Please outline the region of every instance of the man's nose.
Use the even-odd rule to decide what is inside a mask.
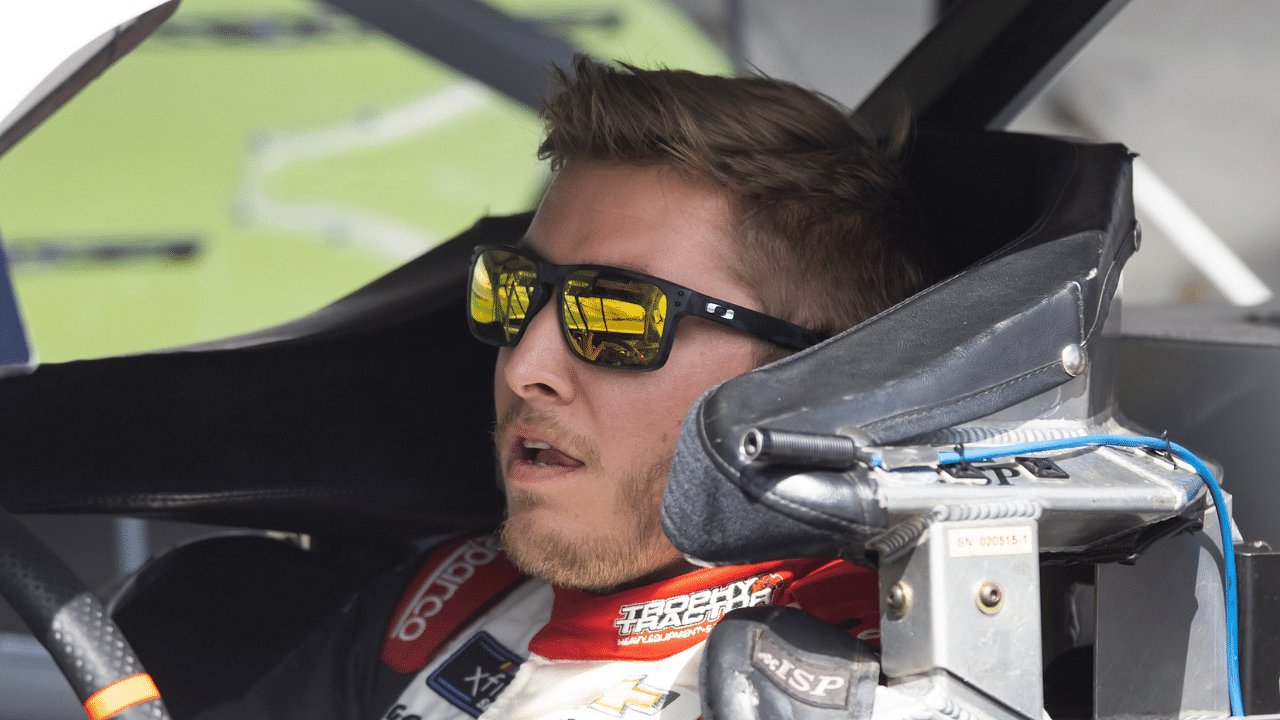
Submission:
[[[573,376],[575,360],[563,339],[556,315],[558,311],[557,303],[553,301],[543,306],[530,320],[519,342],[511,348],[503,372],[504,379],[516,394],[532,402],[545,402],[564,404],[573,401],[575,384]]]

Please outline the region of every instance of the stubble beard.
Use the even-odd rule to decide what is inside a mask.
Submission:
[[[506,517],[498,532],[508,559],[524,573],[562,587],[593,591],[604,591],[631,581],[660,568],[670,545],[661,529],[660,510],[671,459],[670,453],[644,468],[634,470],[621,479],[613,508],[600,508],[601,514],[621,519],[607,535],[571,538],[553,528],[540,526],[535,516],[546,500],[536,492],[506,485],[501,467],[498,471],[498,481],[505,491],[507,504]],[[550,421],[526,414],[521,419],[530,424]],[[512,421],[516,413],[508,413],[499,426]]]

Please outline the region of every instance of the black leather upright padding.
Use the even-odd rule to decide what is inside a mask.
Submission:
[[[806,553],[830,539],[834,526],[845,525],[845,547],[860,548],[885,517],[858,499],[876,493],[870,486],[855,494],[841,490],[841,484],[856,480],[852,474],[791,468],[790,475],[762,477],[738,452],[743,434],[754,428],[857,437],[871,445],[891,445],[994,413],[1058,387],[1072,378],[1062,366],[1063,348],[1076,344],[1087,356],[1099,343],[1122,266],[1134,250],[1135,230],[1131,189],[1131,154],[1122,146],[1016,134],[983,132],[921,135],[911,173],[929,216],[937,252],[952,262],[978,261],[943,281],[819,345],[727,381],[697,400],[683,423],[664,502],[662,526],[677,548],[693,558],[720,564],[754,561],[735,547],[764,547],[771,558]],[[719,524],[737,533],[710,538],[701,519],[726,506],[739,515]],[[829,500],[844,493],[856,500],[842,513],[834,510]],[[796,532],[796,524],[811,526],[811,533]]]
[[[0,458],[0,504],[15,512],[110,513],[341,536],[412,536],[491,526],[500,515],[502,500],[494,479],[491,434],[494,413],[491,395],[494,349],[470,337],[465,318],[466,267],[474,244],[518,241],[531,218],[525,215],[483,219],[472,229],[317,312],[286,324],[242,336],[170,350],[41,366],[31,375],[0,380],[0,430],[6,450]]]
[[[971,238],[972,247],[952,248],[950,254],[987,256],[944,281],[816,347],[727,382],[701,402],[693,432],[701,432],[708,455],[734,474],[746,463],[736,453],[743,431],[755,426],[826,434],[855,428],[873,444],[890,444],[987,415],[1071,380],[1060,365],[1062,348],[1075,342],[1087,349],[1102,330],[1122,266],[1133,250],[1134,219],[1131,194],[1131,156],[1123,146],[1089,144],[1035,136],[985,133],[947,136],[917,148],[917,163],[927,163],[934,148],[947,153],[947,164],[939,163],[934,171],[959,191],[967,183],[991,187],[984,212],[996,216],[1009,211],[1031,223],[1012,238],[983,237],[982,230],[955,225],[955,235]],[[945,218],[933,217],[939,248],[950,246]],[[1009,200],[999,194],[1018,183],[1029,186]],[[989,165],[992,154],[1009,160],[1003,172]],[[966,217],[979,222],[982,210],[961,205]],[[1010,231],[1003,222],[994,230]]]

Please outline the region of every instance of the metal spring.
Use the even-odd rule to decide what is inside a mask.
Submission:
[[[740,457],[746,462],[760,462],[768,464],[799,465],[840,469],[850,467],[858,461],[858,448],[854,439],[845,436],[753,428],[744,433],[739,448]]]
[[[1044,508],[1037,502],[1025,500],[1013,500],[1011,501],[972,504],[941,505],[934,507],[930,514],[931,521],[958,521],[1021,518],[1040,519]]]
[[[865,546],[876,553],[881,563],[891,561],[920,538],[932,522],[1004,519],[1009,518],[1030,518],[1038,520],[1042,515],[1043,507],[1035,501],[1017,500],[1013,501],[975,504],[942,505],[936,506],[926,515],[913,516],[868,541]]]
[[[888,562],[898,555],[904,549],[914,544],[927,528],[927,519],[923,516],[913,516],[867,542],[866,547],[876,552],[880,562]]]

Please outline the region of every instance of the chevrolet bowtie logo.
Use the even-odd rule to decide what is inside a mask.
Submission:
[[[621,718],[626,710],[635,710],[646,715],[653,715],[676,699],[679,694],[675,692],[666,692],[640,683],[646,676],[640,675],[625,678],[599,698],[592,702],[589,707]]]

